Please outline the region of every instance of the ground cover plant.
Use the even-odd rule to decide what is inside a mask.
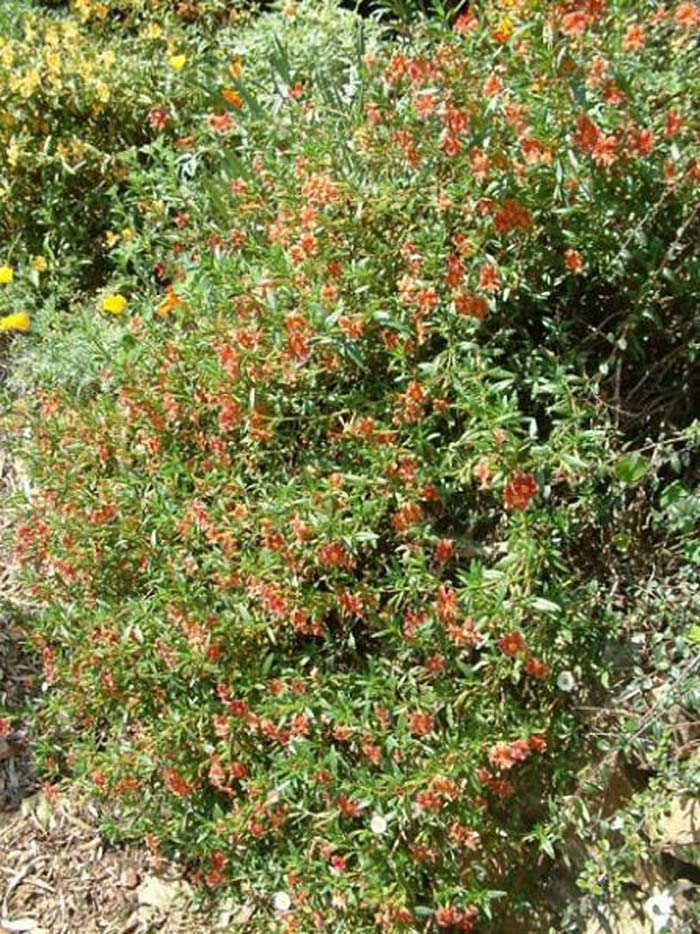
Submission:
[[[21,331],[17,384],[33,382],[34,393],[12,402],[5,426],[24,438],[20,451],[35,487],[18,520],[16,544],[37,609],[33,625],[48,690],[37,712],[38,751],[49,779],[69,775],[112,804],[112,833],[140,837],[183,860],[204,887],[237,895],[258,931],[496,931],[505,916],[532,918],[535,874],[554,854],[550,831],[588,753],[585,724],[572,701],[604,690],[615,673],[609,646],[625,642],[643,582],[660,573],[682,578],[696,567],[697,401],[699,7],[615,0],[557,4],[511,0],[383,31],[328,3],[290,4],[210,40],[196,17],[150,17],[141,3],[115,40],[109,13],[50,14],[42,37],[77,31],[93,64],[122,41],[136,64],[107,94],[123,94],[125,117],[99,105],[99,67],[83,87],[98,139],[105,135],[120,182],[104,201],[81,200],[77,256],[88,255],[96,230],[110,231],[95,274],[71,300],[32,299],[45,273],[27,199],[43,197],[34,177],[8,189],[20,260],[0,268],[3,331]],[[56,332],[70,364],[65,370],[37,366]],[[134,42],[157,41],[162,70]],[[39,338],[18,302],[36,302]],[[15,122],[44,133],[18,103]],[[71,295],[53,252],[55,287]],[[0,48],[10,83],[23,79]],[[27,100],[45,89],[40,71]],[[53,211],[70,196],[60,187]]]

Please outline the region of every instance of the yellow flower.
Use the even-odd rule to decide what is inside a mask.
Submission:
[[[187,57],[183,54],[176,54],[169,57],[169,63],[172,68],[177,71],[182,70],[185,66],[187,62]]]
[[[117,315],[121,314],[125,310],[127,303],[127,299],[121,294],[109,295],[103,300],[102,305],[103,310],[111,313]]]
[[[36,90],[40,87],[41,81],[40,75],[37,69],[32,69],[26,73],[20,83],[19,90],[22,97],[26,99],[32,96]]]
[[[503,16],[498,25],[498,33],[505,39],[509,38],[513,31],[513,23],[509,16]]]
[[[32,266],[35,271],[40,273],[45,271],[48,267],[48,262],[44,256],[39,255],[32,258]]]
[[[61,69],[61,56],[57,53],[49,53],[46,57],[47,70],[51,76],[59,76]]]
[[[156,23],[151,23],[142,31],[141,36],[146,39],[157,39],[161,37],[163,33],[162,27]]]
[[[12,268],[5,265],[0,267],[0,284],[9,284],[13,281],[14,275]]]
[[[6,68],[11,69],[15,60],[15,51],[11,45],[8,44],[4,46],[0,55],[0,61]]]
[[[229,72],[231,76],[235,79],[240,77],[242,73],[243,69],[242,63],[239,59],[235,59],[230,62],[229,68]]]
[[[25,312],[19,312],[0,317],[0,331],[20,331],[25,332],[29,330],[31,323],[29,315]]]
[[[13,135],[10,140],[10,145],[8,146],[6,151],[8,162],[11,168],[16,168],[20,158],[21,150],[16,137]]]
[[[95,86],[95,89],[98,100],[104,103],[108,102],[110,97],[110,90],[108,85],[104,82],[98,81]]]

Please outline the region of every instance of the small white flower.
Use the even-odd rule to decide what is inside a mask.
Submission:
[[[666,929],[673,915],[674,904],[674,900],[668,890],[658,891],[644,902],[644,907],[645,912],[651,923],[655,934],[659,934]]]
[[[567,692],[571,692],[576,686],[576,681],[571,671],[566,670],[560,673],[557,679],[557,685],[560,690]]]
[[[292,903],[289,895],[285,892],[278,892],[274,895],[273,902],[273,906],[278,913],[284,914],[289,912]]]
[[[385,833],[387,829],[387,822],[384,817],[378,814],[374,814],[369,825],[372,832],[379,835]]]

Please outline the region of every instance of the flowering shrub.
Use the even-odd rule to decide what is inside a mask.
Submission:
[[[89,263],[93,282],[106,258],[105,216],[125,177],[124,155],[149,143],[162,128],[153,119],[154,95],[169,97],[172,130],[183,120],[198,99],[192,92],[191,81],[180,74],[177,41],[156,23],[149,24],[136,39],[102,41],[87,31],[78,17],[46,18],[31,12],[25,16],[22,33],[8,37],[0,46],[0,90],[12,107],[0,118],[0,232],[9,241],[21,231],[23,248],[38,255],[49,251],[78,267]]]
[[[210,21],[215,24],[225,22],[235,22],[249,9],[258,5],[250,0],[69,0],[70,9],[84,21],[98,28],[115,26],[121,29],[128,28],[144,22],[161,21],[165,19],[178,19],[184,22]],[[61,0],[47,0],[51,4]]]
[[[700,266],[697,249],[698,6],[591,0],[575,4],[508,2],[461,14],[451,30],[419,24],[405,42],[368,52],[359,41],[353,66],[332,74],[277,56],[278,93],[266,97],[234,62],[215,81],[232,92],[204,115],[190,146],[210,168],[151,255],[119,242],[115,262],[142,282],[140,296],[122,288],[104,294],[93,310],[122,329],[103,366],[99,391],[86,399],[57,388],[26,409],[33,439],[25,452],[38,487],[16,535],[39,610],[36,635],[50,691],[41,712],[43,761],[50,775],[68,770],[116,806],[121,825],[190,862],[193,876],[211,888],[230,887],[253,904],[259,931],[484,931],[507,911],[528,912],[528,872],[540,857],[541,827],[573,776],[583,735],[566,697],[580,684],[594,688],[603,674],[602,647],[619,622],[632,551],[651,547],[638,507],[654,465],[624,447],[653,424],[683,424],[686,412],[662,391],[669,366],[692,379]],[[156,130],[166,129],[170,101],[157,100],[148,119]],[[639,386],[639,361],[662,361],[652,386]],[[638,403],[655,389],[654,412]],[[144,284],[154,262],[157,286]]]

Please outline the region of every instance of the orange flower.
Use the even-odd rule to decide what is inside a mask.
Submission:
[[[170,288],[167,291],[165,296],[159,304],[155,312],[161,317],[164,318],[176,309],[183,304],[182,300],[174,289]]]
[[[219,115],[210,114],[207,121],[210,129],[215,132],[220,133],[228,132],[234,125],[230,113],[225,112]]]
[[[491,74],[484,83],[483,90],[484,94],[488,97],[494,97],[500,93],[504,88],[503,80],[497,74]]]
[[[479,283],[481,288],[485,291],[498,291],[501,286],[501,277],[497,268],[491,264],[487,264],[481,267],[479,275]]]
[[[583,33],[589,24],[589,17],[584,11],[573,11],[563,16],[562,21],[562,32],[566,35],[574,35]]]
[[[615,162],[617,155],[617,141],[615,137],[611,135],[606,135],[598,140],[593,150],[593,158],[597,165],[602,166],[610,166]]]
[[[166,769],[163,773],[163,777],[166,785],[171,792],[179,796],[187,796],[191,794],[194,789],[193,784],[179,774],[175,769]]]
[[[512,230],[528,231],[532,226],[533,222],[532,214],[529,209],[521,205],[514,199],[506,199],[499,208],[494,218],[494,224],[497,230],[501,234],[505,234]]]
[[[628,28],[623,41],[623,48],[628,51],[637,51],[643,48],[646,42],[646,37],[644,29],[640,24],[633,24]]]
[[[573,272],[578,274],[583,271],[584,265],[583,259],[579,251],[572,249],[570,249],[565,252],[564,260],[566,267]]]
[[[237,108],[241,108],[244,102],[243,99],[239,93],[233,89],[229,88],[223,88],[221,94],[228,103]]]
[[[437,561],[442,563],[451,559],[455,550],[454,540],[447,538],[442,538],[437,544],[435,550],[435,558]]]
[[[590,87],[597,87],[606,75],[608,68],[608,63],[603,57],[598,56],[593,62],[589,70],[586,80],[586,84]]]
[[[490,749],[488,753],[489,762],[496,768],[506,770],[512,768],[515,763],[510,747],[504,743],[499,743]]]
[[[470,154],[471,169],[477,181],[484,181],[488,175],[489,167],[489,162],[487,157],[483,150],[477,149],[473,149]]]
[[[640,130],[634,129],[630,132],[629,143],[631,149],[637,156],[645,156],[650,154],[654,148],[655,140],[654,134],[648,127]]]
[[[524,637],[519,633],[514,631],[503,636],[499,642],[499,647],[504,654],[509,657],[513,657],[525,649],[526,645]]]
[[[506,507],[510,509],[521,510],[526,509],[530,501],[537,493],[539,489],[537,482],[532,475],[521,474],[514,477],[507,485],[504,492],[504,498]]]
[[[466,293],[456,293],[454,296],[455,309],[457,313],[464,316],[476,318],[478,320],[483,320],[486,316],[488,312],[488,304],[485,298],[472,296]]]
[[[670,138],[676,135],[683,128],[683,123],[678,113],[673,108],[667,112],[665,123],[665,135]]]
[[[458,16],[454,23],[453,27],[455,32],[460,35],[465,35],[478,27],[478,20],[472,11],[466,11]]]
[[[329,567],[341,567],[350,570],[354,568],[356,564],[355,558],[350,554],[342,542],[336,541],[319,547],[317,551],[317,557],[320,564]]]
[[[408,719],[408,728],[414,736],[426,736],[433,731],[433,719],[429,713],[423,713],[420,711],[416,713],[412,713]]]
[[[358,802],[344,794],[340,794],[337,800],[340,811],[343,816],[353,818],[359,816],[361,809],[359,802]]]
[[[674,17],[676,25],[682,28],[692,28],[697,25],[700,25],[700,7],[694,4],[688,3],[681,3],[675,12]]]
[[[526,661],[525,668],[528,674],[539,679],[543,679],[547,677],[550,670],[548,666],[542,661],[533,656]]]
[[[601,135],[599,129],[587,115],[583,115],[578,118],[577,125],[577,129],[573,137],[573,143],[585,152],[591,153],[598,143]]]
[[[412,525],[419,523],[423,520],[424,513],[420,505],[416,503],[408,503],[399,510],[392,518],[392,524],[397,531],[405,531]]]

